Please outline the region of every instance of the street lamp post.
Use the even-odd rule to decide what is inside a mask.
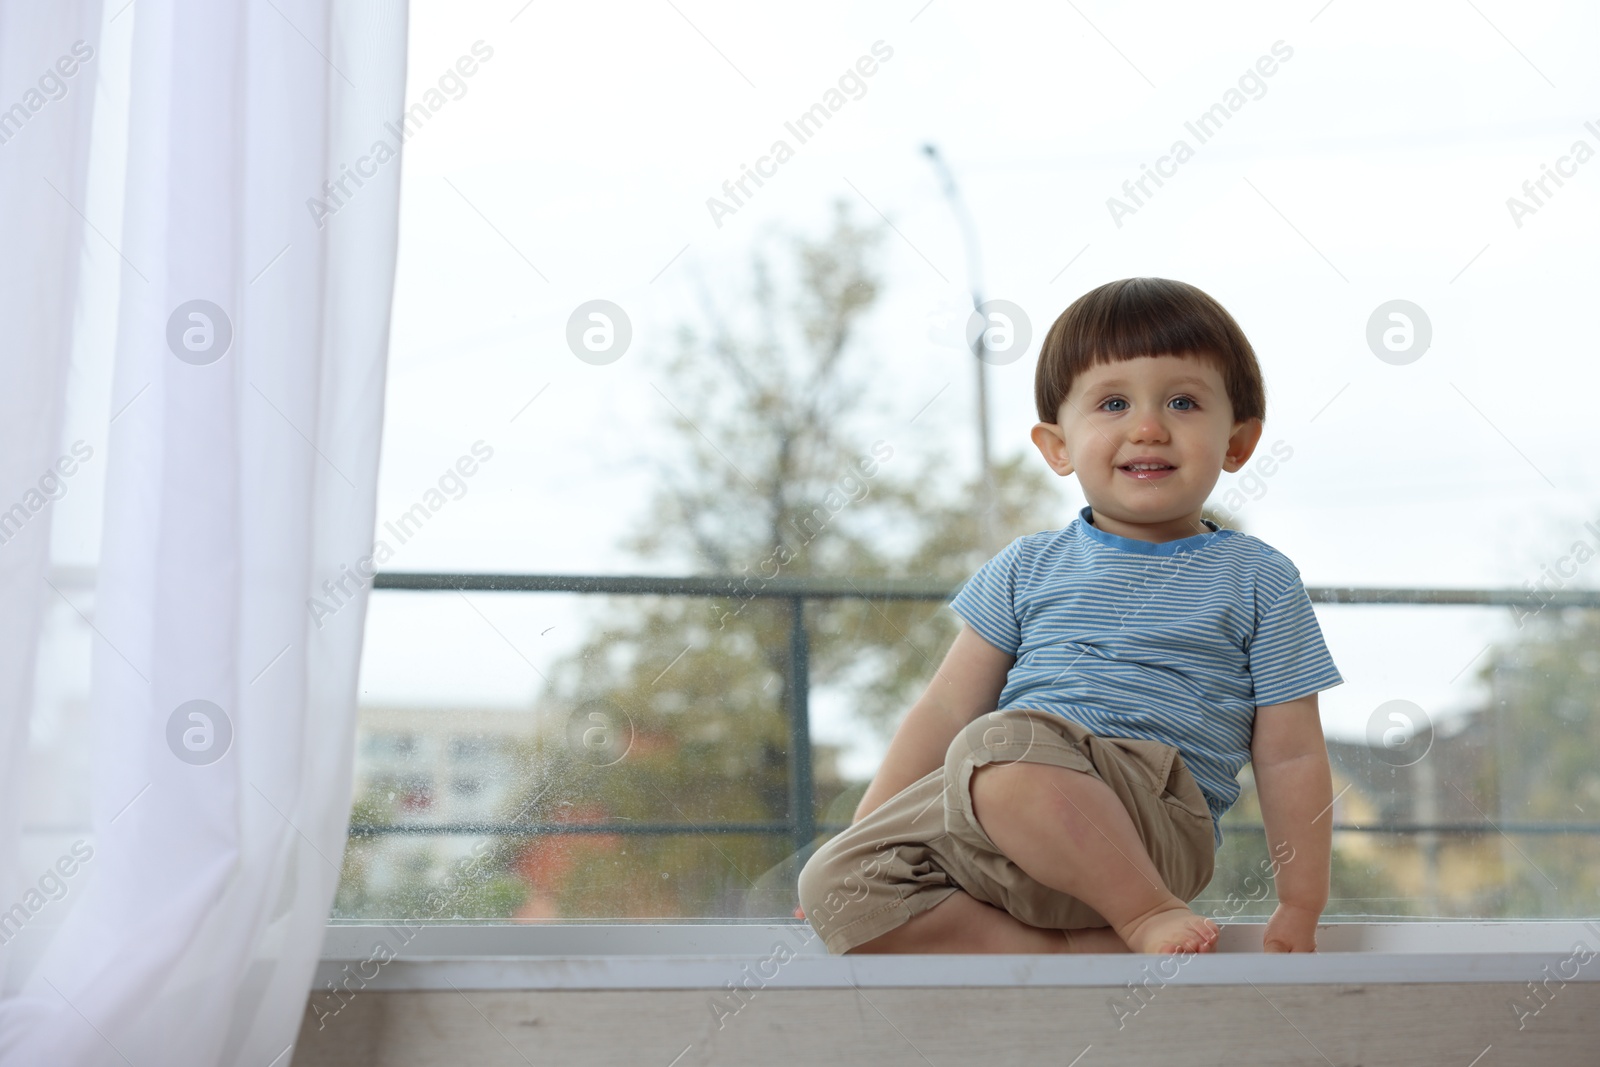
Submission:
[[[979,446],[980,490],[979,539],[984,552],[991,555],[998,550],[994,535],[995,496],[990,457],[987,400],[987,323],[982,323],[973,346],[977,376],[977,418]],[[960,224],[966,253],[968,281],[974,312],[978,312],[984,302],[981,292],[981,266],[976,232],[952,173],[933,143],[923,145],[923,150],[939,175],[947,199]]]

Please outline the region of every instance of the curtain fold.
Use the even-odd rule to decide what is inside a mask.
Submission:
[[[78,206],[84,204],[97,70],[91,42],[97,39],[101,15],[99,0],[45,4],[0,0],[0,206],[0,319],[5,331],[0,341],[0,760],[0,910],[0,982],[8,977],[25,919],[30,921],[37,871],[21,869],[19,858],[34,670],[46,600],[54,595],[46,582],[54,504],[61,490],[62,418],[72,344],[77,279],[84,229]]]
[[[375,0],[142,0],[114,17],[133,20],[113,407],[107,413],[104,519],[93,606],[93,875],[17,997],[0,1004],[0,1064],[288,1064],[339,874],[350,796],[356,693],[366,593],[347,577],[372,545],[385,364],[397,236],[399,159],[371,164],[372,147],[402,112],[406,5]],[[354,601],[332,618],[315,620],[306,604],[331,581]]]

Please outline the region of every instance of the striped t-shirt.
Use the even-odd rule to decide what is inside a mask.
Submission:
[[[1159,544],[1115,535],[1093,525],[1089,505],[1069,526],[1017,538],[977,572],[950,602],[952,610],[993,646],[1015,657],[997,708],[1029,708],[1063,715],[1099,735],[1151,739],[1175,746],[1208,800],[1218,847],[1223,839],[1218,821],[1240,795],[1237,773],[1248,762],[1256,707],[1286,702],[1343,683],[1324,641],[1298,569],[1286,556],[1253,536],[1208,522],[1209,532]]]

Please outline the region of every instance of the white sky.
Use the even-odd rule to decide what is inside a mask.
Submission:
[[[408,101],[414,101],[481,38],[495,54],[405,147],[400,251],[379,504],[380,520],[402,513],[477,439],[496,449],[468,490],[388,563],[389,568],[670,574],[675,562],[626,559],[614,547],[648,500],[651,457],[668,442],[666,395],[693,416],[696,397],[675,395],[660,367],[677,322],[695,319],[694,270],[730,308],[743,295],[748,251],[766,226],[821,231],[840,195],[863,221],[883,212],[897,229],[883,246],[887,290],[856,359],[877,390],[862,447],[882,436],[908,457],[945,440],[973,463],[971,358],[933,337],[967,295],[961,234],[920,147],[935,140],[956,171],[981,237],[985,294],[1021,304],[1034,322],[1031,352],[991,374],[992,443],[998,455],[1030,450],[1031,380],[1039,337],[1068,302],[1097,284],[1134,274],[1182,278],[1219,298],[1251,336],[1268,378],[1269,414],[1262,450],[1281,438],[1295,452],[1240,520],[1299,564],[1308,585],[1521,586],[1600,517],[1588,402],[1597,384],[1593,315],[1600,160],[1590,161],[1518,229],[1504,203],[1581,138],[1600,150],[1595,9],[1574,3],[1109,4],[934,3],[751,5],[685,0],[563,5],[492,2],[413,2]],[[1404,697],[1441,716],[1476,702],[1467,663],[1510,622],[1503,611],[1325,608],[1319,616],[1346,683],[1322,696],[1329,735],[1356,736],[1379,703]],[[454,597],[375,595],[362,685],[368,703],[525,705],[541,684],[520,656]],[[480,595],[473,600],[540,669],[584,635],[574,597]],[[563,342],[570,311],[594,297],[620,303],[634,324],[629,353],[604,368],[579,362]],[[1408,367],[1380,362],[1364,342],[1368,315],[1396,297],[1419,303],[1434,324],[1432,349]],[[784,129],[880,39],[894,53],[819,134],[801,146]],[[1200,145],[1184,128],[1281,39],[1294,53],[1211,141]],[[1181,136],[1197,154],[1119,229],[1104,202]],[[781,136],[796,154],[718,229],[704,203]],[[817,737],[856,744],[847,770],[870,774],[880,751],[824,693],[815,712]],[[913,427],[906,422],[944,383],[953,382]]]

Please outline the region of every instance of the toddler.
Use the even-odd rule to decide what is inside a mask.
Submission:
[[[1328,895],[1332,820],[1330,771],[1316,693],[1341,683],[1293,561],[1255,537],[1201,519],[1201,509],[1222,471],[1237,472],[1249,460],[1262,435],[1266,394],[1253,348],[1226,309],[1192,285],[1160,278],[1130,278],[1103,285],[1079,298],[1057,318],[1041,345],[1035,387],[1038,416],[1031,438],[1058,476],[1076,474],[1088,504],[1066,528],[1018,537],[979,570],[949,604],[964,624],[926,691],[902,721],[850,827],[819,847],[799,875],[802,912],[832,952],[1204,952],[1214,950],[1218,926],[1187,907],[1212,877],[1221,817],[1239,797],[1238,770],[1252,762],[1279,899],[1263,938],[1266,951],[1314,952],[1316,925]]]

